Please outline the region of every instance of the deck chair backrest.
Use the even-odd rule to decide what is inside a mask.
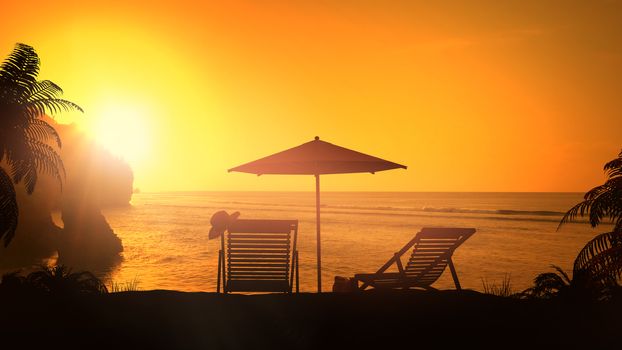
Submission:
[[[451,257],[456,248],[457,248],[475,232],[475,229],[455,228],[423,228],[416,236],[414,240],[413,251],[404,269],[404,272],[408,278],[418,279],[422,285],[430,285],[436,281],[442,274],[445,269],[450,262]]]
[[[296,250],[296,245],[298,224],[298,220],[236,220],[229,225],[226,235],[225,243],[226,261],[226,290],[231,291],[259,291],[274,292],[291,291],[293,273],[292,266],[293,255]]]

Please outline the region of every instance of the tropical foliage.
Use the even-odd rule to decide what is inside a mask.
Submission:
[[[17,228],[19,214],[14,185],[23,182],[29,195],[34,191],[40,173],[50,174],[62,185],[64,174],[63,162],[56,150],[61,147],[61,140],[54,127],[43,119],[46,113],[53,114],[63,111],[83,110],[73,102],[58,98],[63,92],[59,86],[49,80],[37,81],[40,62],[37,54],[33,48],[24,44],[17,44],[13,51],[0,67],[0,161],[5,168],[0,167],[0,239],[4,239],[5,246],[9,244],[13,237]]]
[[[521,293],[521,297],[548,299],[555,297],[559,297],[571,300],[592,300],[605,299],[611,297],[612,288],[605,288],[590,278],[588,274],[581,270],[573,271],[572,278],[558,266],[551,265],[555,272],[548,272],[540,274],[534,279],[534,286]]]
[[[559,227],[568,222],[572,221],[577,217],[587,216],[592,227],[598,226],[604,219],[608,219],[612,221],[614,225],[614,232],[621,233],[622,229],[622,150],[615,159],[605,164],[604,169],[607,179],[605,183],[592,189],[585,194],[584,200],[569,210],[564,216],[560,222]]]
[[[86,271],[80,272],[73,272],[62,264],[54,267],[42,266],[39,270],[32,272],[26,276],[22,276],[15,272],[4,275],[0,284],[0,292],[26,294],[34,292],[42,293],[51,295],[66,296],[76,294],[96,294],[107,293],[108,291],[104,283],[91,273]]]
[[[573,207],[566,213],[560,222],[558,229],[563,225],[574,220],[579,217],[587,216],[592,227],[596,227],[607,220],[613,224],[613,231],[597,235],[582,248],[574,262],[572,279],[558,266],[553,266],[556,272],[545,273],[538,275],[534,281],[534,287],[526,291],[531,296],[546,298],[558,295],[570,295],[574,297],[585,297],[598,299],[609,298],[614,292],[619,290],[619,280],[622,275],[622,150],[616,159],[605,164],[604,169],[607,179],[605,183],[590,190],[584,196],[584,200]]]

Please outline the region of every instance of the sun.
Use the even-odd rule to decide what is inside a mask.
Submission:
[[[137,165],[146,161],[151,147],[150,130],[150,126],[148,122],[148,112],[144,106],[132,104],[109,104],[97,110],[90,123],[89,131],[97,143],[109,151],[114,155],[123,159],[133,166]]]

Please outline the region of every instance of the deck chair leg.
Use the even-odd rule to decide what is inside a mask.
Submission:
[[[295,271],[296,277],[295,276],[296,280],[295,282],[296,284],[296,293],[299,293],[299,277],[298,252],[296,251],[295,259],[296,263]]]
[[[221,270],[222,269],[221,275],[222,280],[221,281],[223,292],[225,294],[226,294],[230,291],[228,291],[226,281],[227,279],[225,271],[226,271],[225,266],[225,257],[224,250],[221,256],[222,258]]]
[[[458,278],[457,273],[454,266],[453,262],[450,257],[448,262],[449,268],[450,266],[450,271],[452,275],[452,277],[456,287],[456,290],[461,291],[461,287]]]
[[[222,251],[219,251],[218,258],[218,263],[217,282],[217,293],[220,293],[221,272],[222,256]]]

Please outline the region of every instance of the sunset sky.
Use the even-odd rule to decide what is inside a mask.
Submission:
[[[312,176],[261,176],[226,172],[228,168],[310,141],[317,135],[330,142],[406,165],[408,169],[369,174],[324,176],[323,190],[418,191],[584,191],[603,182],[602,166],[622,149],[622,1],[419,1],[172,1],[167,3],[150,1],[21,1],[4,3],[0,18],[0,56],[6,57],[18,41],[35,47],[43,62],[40,78],[53,80],[65,90],[64,97],[84,107],[84,115],[64,114],[56,120],[76,123],[114,153],[125,158],[135,170],[135,186],[144,191],[181,190],[315,190]]]

